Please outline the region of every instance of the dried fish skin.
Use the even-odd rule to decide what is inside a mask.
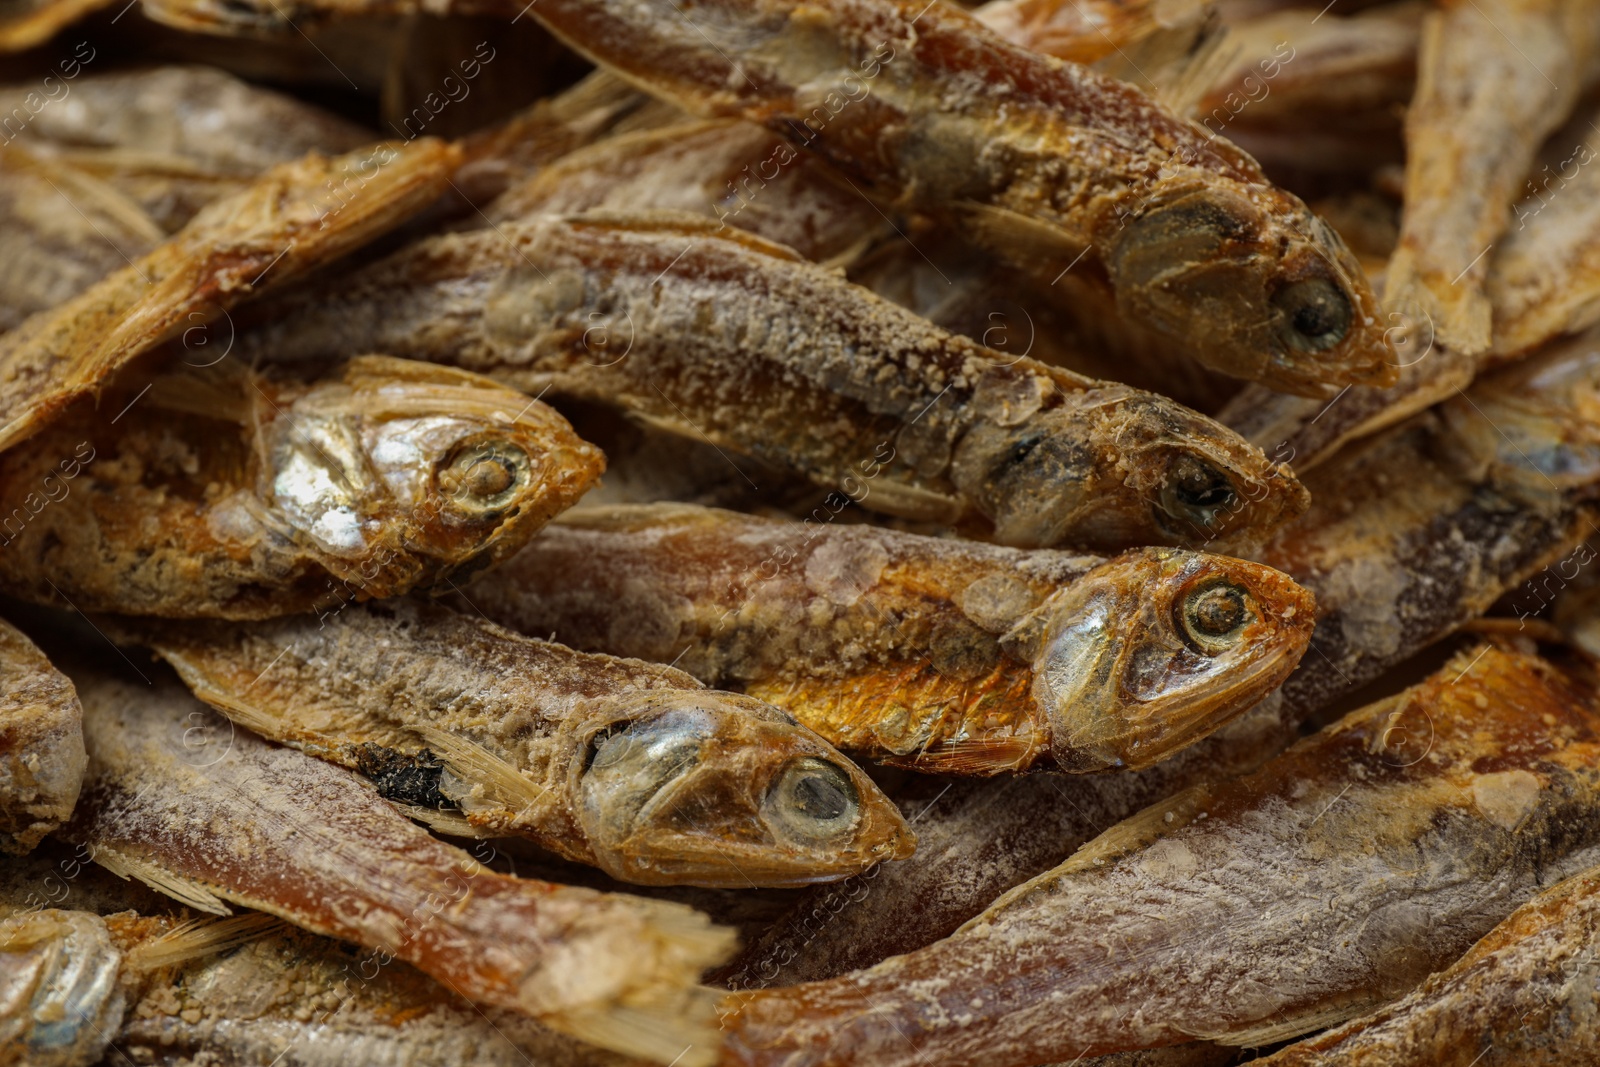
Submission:
[[[519,635],[441,606],[399,601],[348,608],[324,619],[304,616],[251,625],[129,623],[120,627],[169,661],[198,696],[258,733],[358,770],[366,759],[437,755],[432,774],[436,796],[487,837],[521,833],[566,858],[598,866],[617,879],[637,883],[739,887],[800,885],[846,877],[885,859],[907,856],[914,840],[896,809],[867,777],[827,743],[776,709],[747,697],[709,691],[676,669],[579,652]]]
[[[1112,78],[1005,43],[956,7],[867,0],[834,0],[800,9],[753,0],[696,4],[691,24],[669,4],[542,3],[533,15],[579,51],[695,114],[745,117],[801,142],[872,186],[880,197],[971,219],[979,234],[1044,278],[1056,277],[1084,255],[1093,262],[1081,272],[1108,285],[1122,315],[1153,327],[1215,369],[1307,395],[1330,395],[1339,385],[1393,380],[1377,306],[1353,256],[1298,200],[1268,183],[1248,156]]]
[[[465,853],[432,838],[351,773],[299,752],[271,745],[242,729],[222,725],[175,682],[129,683],[86,670],[74,671],[89,725],[90,782],[68,837],[90,848],[97,864],[136,877],[200,910],[227,914],[223,899],[280,916],[306,929],[351,941],[411,963],[472,1000],[513,1009],[582,1040],[652,1059],[707,1064],[715,1046],[706,1027],[710,1003],[694,984],[701,970],[727,955],[731,939],[693,910],[676,905],[492,874]]]
[[[183,617],[257,618],[304,611],[334,611],[351,602],[445,582],[461,569],[489,565],[518,548],[542,523],[575,501],[600,472],[603,458],[548,407],[486,379],[461,371],[383,357],[357,357],[312,382],[270,378],[244,369],[235,358],[206,368],[183,367],[160,378],[143,393],[109,398],[123,413],[110,420],[80,404],[24,448],[0,455],[0,527],[8,541],[0,555],[0,581],[11,593],[42,603],[73,604],[82,610]]]
[[[51,665],[42,652],[18,630],[0,618],[0,852],[28,853],[42,838],[70,818],[81,788],[86,762],[82,728],[82,710],[71,682]]]
[[[88,1067],[101,1059],[121,1023],[127,1002],[118,976],[123,957],[100,917],[83,911],[39,909],[0,918],[0,1066],[14,1067]]]
[[[1416,688],[1359,710],[1241,780],[1195,787],[1113,828],[1054,871],[1016,888],[944,942],[838,979],[732,997],[725,1008],[731,1037],[724,1063],[745,1063],[1014,1064],[1207,1039],[1235,1045],[1259,1045],[1344,1021],[1402,994],[1456,957],[1544,885],[1593,866],[1600,855],[1600,831],[1592,815],[1600,793],[1596,760],[1600,704],[1590,683],[1528,653],[1489,645],[1467,651]]]
[[[170,240],[57,308],[36,315],[0,339],[0,449],[8,448],[37,431],[75,399],[91,393],[117,370],[162,342],[218,317],[265,285],[276,285],[365,243],[423,208],[446,187],[460,152],[431,138],[402,143],[383,143],[330,159],[316,154],[270,170],[246,191],[213,203]]]
[[[1091,64],[1155,34],[1185,28],[1203,21],[1207,6],[1202,0],[1040,0],[992,0],[971,10],[974,18],[1001,37],[1017,45],[1073,62]]]
[[[1273,1067],[1424,1067],[1562,1067],[1589,1061],[1600,1042],[1596,1024],[1597,948],[1600,943],[1600,874],[1591,870],[1550,888],[1519,908],[1456,962],[1395,1003],[1340,1028],[1309,1038],[1257,1062]]]
[[[163,231],[136,205],[107,184],[72,167],[41,159],[12,144],[0,147],[0,334],[15,328],[32,315],[66,301],[133,258],[144,254],[163,240]]]
[[[1148,544],[1227,546],[1254,542],[1306,503],[1290,472],[1234,440],[1211,421],[1158,395],[1086,379],[949,334],[773,244],[687,215],[657,214],[558,217],[423,240],[334,284],[305,289],[258,309],[258,320],[240,334],[243,353],[286,363],[364,350],[450,363],[497,377],[535,395],[548,387],[563,395],[619,407],[650,423],[748,454],[854,496],[869,482],[873,509],[923,521],[989,523],[1000,542],[1025,546],[1078,545],[1109,549]]]
[[[1292,672],[1311,634],[1312,599],[1283,575],[1243,561],[1176,550],[1144,549],[1112,558],[1010,549],[862,526],[781,522],[679,504],[584,508],[551,527],[466,596],[488,616],[527,633],[551,633],[576,647],[671,662],[697,677],[778,704],[842,749],[941,774],[992,774],[1050,764],[1074,772],[1141,768],[1166,758],[1251,707]]]

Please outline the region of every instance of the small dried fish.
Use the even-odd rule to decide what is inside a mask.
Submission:
[[[39,158],[12,144],[0,148],[0,333],[16,328],[29,316],[65,302],[133,258],[144,254],[164,240],[163,231],[135,204],[107,184],[72,167]]]
[[[729,1064],[991,1064],[1000,1067],[1203,1039],[1256,1046],[1341,1022],[1398,996],[1459,954],[1543,886],[1600,861],[1600,699],[1584,666],[1570,675],[1529,653],[1488,645],[1468,650],[1418,687],[1353,713],[1244,779],[1194,787],[1114,827],[1057,869],[1013,890],[951,937],[928,948],[831,981],[731,996],[725,1007]]]
[[[36,84],[0,86],[0,115],[28,115],[20,140],[33,152],[57,159],[120,190],[170,232],[181,228],[205,203],[248,187],[265,169],[317,152],[338,155],[374,140],[371,132],[278,92],[252,86],[210,66],[165,66],[147,70],[87,74],[71,80],[51,79],[42,87]]]
[[[370,240],[432,201],[447,184],[460,153],[436,140],[421,139],[403,144],[380,144],[329,160],[317,155],[272,169],[248,190],[210,205],[174,238],[67,302],[35,316],[0,340],[0,450],[34,433],[72,401],[92,392],[117,370],[161,342],[209,322],[265,286],[278,284]]]
[[[1277,571],[1229,558],[1175,550],[1143,549],[1111,558],[1001,548],[862,526],[786,523],[691,506],[661,505],[590,509],[550,529],[469,596],[491,618],[529,633],[550,633],[576,647],[676,664],[711,685],[733,688],[782,707],[840,748],[936,773],[993,774],[1047,764],[1075,772],[1146,767],[1205,736],[1265,696],[1293,670],[1310,636],[1315,607],[1309,596]]]
[[[545,405],[474,374],[401,360],[366,355],[313,381],[276,380],[244,369],[235,358],[206,368],[182,367],[130,397],[124,392],[110,398],[121,414],[109,420],[81,403],[23,448],[0,455],[0,581],[10,593],[43,603],[71,604],[82,610],[187,617],[257,618],[341,605],[441,583],[460,570],[491,564],[519,547],[541,524],[576,500],[599,473],[603,458]]]
[[[599,1045],[663,1062],[704,1065],[713,1059],[707,994],[694,985],[700,971],[727,955],[731,939],[696,912],[678,905],[498,875],[414,825],[355,775],[291,749],[278,748],[216,717],[170,680],[140,686],[84,669],[72,672],[85,706],[90,766],[88,787],[67,837],[91,849],[97,864],[133,876],[201,911],[227,915],[226,900],[267,911],[312,931],[349,940],[411,963],[467,998],[520,1011],[553,1028]]]
[[[844,491],[870,480],[874,509],[924,521],[990,524],[997,540],[1026,547],[1070,543],[1114,550],[1134,544],[1250,544],[1305,505],[1292,474],[1235,441],[1211,421],[1157,395],[1095,381],[954,337],[781,248],[701,219],[663,214],[574,216],[425,239],[352,275],[265,305],[241,336],[243,352],[280,361],[322,359],[349,351],[377,351],[450,363],[490,374],[535,394],[545,390],[616,406],[656,425],[746,453]]]
[[[72,685],[22,633],[0,618],[0,852],[25,853],[71,816],[82,783],[86,760],[82,728],[82,711]]]
[[[1256,1062],[1267,1067],[1565,1067],[1591,1062],[1600,1044],[1600,873],[1591,870],[1548,889],[1515,911],[1454,964],[1429,979],[1409,995],[1367,1017],[1307,1039]]]
[[[747,697],[709,691],[680,671],[531,640],[441,606],[393,602],[347,609],[322,619],[306,616],[248,625],[130,623],[120,628],[168,659],[196,694],[245,727],[367,774],[387,797],[406,804],[444,810],[447,824],[469,823],[468,832],[489,836],[523,834],[566,858],[595,865],[624,882],[737,887],[796,885],[845,877],[886,858],[909,856],[914,840],[888,798],[835,749],[777,709]]]

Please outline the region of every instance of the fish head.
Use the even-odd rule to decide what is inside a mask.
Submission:
[[[717,887],[794,886],[836,880],[911,853],[915,841],[898,810],[864,773],[829,744],[775,707],[749,698],[706,690],[661,690],[628,697],[577,735],[583,746],[571,763],[571,795],[578,798],[578,818],[601,867],[621,880],[643,884],[692,884]]]
[[[1082,772],[1148,766],[1214,731],[1261,700],[1287,677],[1307,649],[1316,616],[1313,596],[1280,571],[1255,563],[1187,550],[1149,548],[1117,555],[1051,597],[1003,641],[1033,659],[1033,698],[1049,722],[1052,753],[1064,770]]]
[[[120,1029],[126,998],[118,978],[123,958],[100,916],[81,911],[44,909],[20,912],[0,921],[0,1003],[6,1007],[0,1018],[0,1033],[5,1036],[6,1063],[62,1064],[95,1062],[105,1053],[110,1037]]]
[[[1286,466],[1270,462],[1261,451],[1223,426],[1169,399],[1118,386],[1107,386],[1087,392],[1063,393],[1063,403],[1042,409],[1022,423],[980,422],[968,431],[958,446],[951,474],[959,489],[993,522],[998,542],[1023,547],[1072,546],[1109,552],[1140,544],[1225,548],[1260,543],[1282,523],[1306,510],[1310,497]]]
[[[470,373],[385,357],[361,357],[348,362],[341,373],[317,382],[265,426],[266,496],[275,512],[336,571],[352,572],[371,596],[388,595],[393,584],[438,581],[461,569],[492,564],[518,548],[542,525],[574,502],[595,480],[604,464],[599,450],[581,440],[556,412],[516,391]]]
[[[1233,187],[1226,183],[1178,181],[1140,203],[1113,237],[1107,267],[1122,315],[1180,340],[1201,362],[1229,375],[1259,381],[1275,389],[1315,397],[1330,396],[1343,385],[1393,385],[1398,372],[1372,290],[1357,259],[1331,228],[1290,194]]]

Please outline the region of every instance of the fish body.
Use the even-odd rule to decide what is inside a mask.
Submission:
[[[533,542],[496,577],[467,593],[489,616],[529,633],[550,633],[579,647],[675,663],[698,678],[778,704],[843,749],[942,773],[992,774],[1042,765],[1078,772],[1145,767],[1200,738],[1256,702],[1289,675],[1310,635],[1312,601],[1282,575],[1238,560],[1176,550],[1142,549],[1109,559],[1043,550],[1028,551],[920,536],[861,525],[780,522],[684,505],[590,508]]]
[[[0,338],[0,450],[36,433],[75,400],[92,393],[120,369],[163,342],[188,335],[223,337],[223,325],[208,335],[208,326],[263,286],[276,284],[360,246],[427,205],[445,188],[460,155],[455,148],[425,137],[405,144],[379,144],[330,159],[317,154],[273,168],[245,190],[212,203],[174,237],[60,305],[36,314]]]
[[[269,912],[307,929],[360,944],[411,963],[472,1000],[514,1010],[587,1041],[661,1061],[707,1063],[711,1046],[704,1025],[710,1005],[694,985],[700,970],[727,955],[730,939],[694,910],[676,905],[498,875],[411,822],[354,774],[291,749],[276,747],[216,716],[166,677],[147,684],[125,682],[85,669],[73,672],[85,705],[90,763],[89,784],[67,838],[89,849],[96,863],[125,876],[132,875],[203,912],[228,914],[224,900]]]
[[[424,240],[341,281],[274,301],[241,335],[242,351],[275,361],[320,359],[346,351],[376,351],[444,362],[485,373],[536,394],[544,389],[621,408],[639,419],[761,459],[853,496],[869,481],[873,509],[923,521],[987,524],[1001,543],[1029,546],[1227,545],[1254,541],[1305,504],[1291,473],[1231,439],[1209,420],[1163,397],[1074,375],[949,334],[775,245],[707,221],[665,214],[559,217]]]
[[[1477,942],[1462,958],[1430,978],[1405,997],[1371,1015],[1304,1040],[1258,1062],[1269,1067],[1570,1067],[1593,1062],[1600,1049],[1600,872],[1591,870],[1563,881],[1530,900]]]
[[[321,609],[446,581],[452,573],[499,559],[581,494],[600,472],[602,457],[548,407],[476,375],[381,357],[358,357],[312,382],[267,378],[229,359],[206,367],[182,367],[139,392],[114,396],[120,414],[110,419],[80,404],[29,445],[0,456],[0,583],[16,595],[91,611],[246,618]]]
[[[126,1010],[126,992],[118,980],[123,956],[100,916],[88,912],[37,908],[0,918],[0,1065],[7,1067],[86,1067],[99,1061],[112,1041]]]
[[[522,834],[564,857],[597,866],[625,882],[740,887],[802,884],[844,877],[909,852],[913,841],[896,809],[866,777],[828,744],[774,708],[744,696],[710,691],[676,669],[585,653],[521,636],[442,606],[396,601],[253,624],[128,624],[123,628],[171,662],[198,695],[257,732],[368,774],[386,794],[405,804],[444,808],[487,837]]]
[[[52,666],[41,651],[19,631],[0,618],[0,852],[25,853],[70,817],[82,784],[86,761],[82,729],[82,710],[70,681]]]
[[[1570,672],[1515,647],[1470,648],[1417,687],[1353,713],[1241,779],[1195,786],[1108,830],[1060,867],[1012,890],[946,940],[837,979],[732,996],[725,1006],[729,1064],[1024,1064],[1205,1039],[1241,1046],[1261,1045],[1345,1021],[1401,995],[1460,954],[1541,888],[1594,865],[1599,856],[1600,706],[1587,665]]]

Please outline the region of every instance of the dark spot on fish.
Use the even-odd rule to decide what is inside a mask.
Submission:
[[[425,749],[415,755],[407,755],[370,742],[353,748],[357,772],[372,781],[380,796],[391,801],[436,810],[460,810],[459,805],[442,794],[440,787],[443,765],[430,750]]]

